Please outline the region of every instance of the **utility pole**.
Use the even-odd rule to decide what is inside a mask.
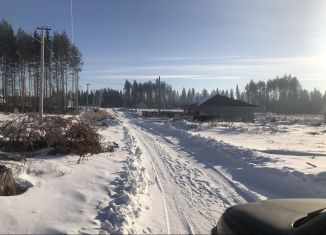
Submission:
[[[88,95],[89,85],[91,84],[86,84],[87,86],[87,91],[86,104],[86,113],[88,110]]]
[[[44,93],[43,89],[44,81],[44,71],[45,73],[44,64],[44,46],[45,42],[44,37],[45,34],[44,33],[45,30],[52,30],[49,28],[47,28],[44,26],[36,28],[41,30],[41,74],[39,88],[39,120],[41,124],[43,117],[43,97]]]
[[[98,106],[100,109],[101,107],[102,101],[103,91],[100,91],[99,95]]]
[[[161,86],[160,77],[159,75],[158,82],[158,90],[159,102],[158,113],[160,116],[161,106]]]
[[[123,90],[124,90],[124,111],[126,111],[126,108],[127,104],[126,106],[127,102],[126,91],[125,87]]]
[[[71,97],[70,97],[72,101],[72,108],[75,109],[75,87],[74,74],[74,70],[70,73],[72,77],[72,86],[71,93]]]
[[[72,73],[73,79],[73,92],[74,108],[76,113],[78,114],[78,88],[79,90],[78,83],[78,72],[74,67],[73,71],[73,75]],[[71,0],[70,10],[71,16],[70,14],[71,20],[71,39],[72,45],[74,42],[74,29],[73,12],[73,0]]]
[[[71,71],[72,79],[72,91],[71,98],[73,102],[73,107],[76,113],[78,113],[78,73],[77,73],[75,68],[74,67],[72,73]]]
[[[77,114],[78,112],[78,107],[79,103],[78,105],[79,93],[79,86],[78,77],[78,73],[75,73],[75,94],[76,110]]]

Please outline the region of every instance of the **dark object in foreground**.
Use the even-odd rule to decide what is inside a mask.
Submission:
[[[13,176],[12,169],[7,167],[4,165],[0,165],[0,196],[12,196],[19,195],[25,193],[28,189],[28,188],[32,187],[32,184],[24,182],[21,182],[17,183],[14,178]]]
[[[5,165],[0,165],[0,196],[9,196],[16,195],[17,191],[17,186],[13,177],[13,174],[11,169],[6,167]]]
[[[233,206],[227,209],[223,214],[219,220],[216,227],[213,227],[212,234],[224,235],[229,234],[250,234],[254,235],[259,234],[277,234],[281,235],[285,234],[298,235],[304,234],[311,235],[326,235],[326,199],[279,199],[275,200],[269,200]]]

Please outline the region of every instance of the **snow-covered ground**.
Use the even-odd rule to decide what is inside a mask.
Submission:
[[[254,123],[241,123],[213,122],[201,124],[182,120],[177,121],[173,124],[176,128],[183,129],[187,129],[189,133],[207,138],[212,138],[218,141],[247,149],[251,149],[261,156],[271,159],[271,167],[280,168],[286,168],[299,171],[305,173],[317,174],[325,171],[326,163],[326,124],[322,122],[321,118],[318,116],[307,117],[305,120],[302,116],[291,116],[286,119],[275,122],[265,122],[259,119]]]
[[[136,224],[138,233],[179,233],[183,234],[188,233],[209,233],[217,218],[227,207],[234,204],[243,202],[257,200],[260,196],[251,192],[244,186],[231,180],[221,172],[211,169],[205,164],[196,161],[195,156],[189,152],[186,145],[181,146],[171,138],[166,140],[164,133],[157,134],[153,129],[156,125],[150,121],[141,118],[137,116],[133,117],[127,114],[127,117],[121,117],[127,127],[135,138],[139,147],[145,168],[149,179],[148,183],[149,185],[147,198],[143,203],[148,209],[142,213]]]
[[[221,123],[221,127],[214,124],[199,125],[195,123],[181,120],[177,121],[161,118],[155,118],[147,119],[131,113],[126,115],[130,123],[129,128],[138,135],[138,139],[143,143],[140,148],[149,156],[145,159],[150,159],[160,181],[164,192],[161,196],[172,208],[167,207],[164,213],[168,215],[166,224],[170,226],[166,228],[165,232],[207,232],[224,209],[232,204],[268,198],[301,197],[326,197],[326,173],[325,154],[321,149],[324,136],[325,124],[303,123],[299,124],[282,122],[277,124],[259,123],[253,124],[239,123],[229,127],[230,123]],[[280,147],[272,149],[268,143],[272,141],[281,143],[287,139],[286,134],[291,135],[293,139],[293,149]],[[295,148],[299,141],[310,141],[303,149]],[[187,221],[183,219],[183,212],[185,212]],[[174,226],[171,230],[170,220]],[[154,213],[150,218],[156,218]],[[288,127],[284,132],[284,125]],[[321,133],[311,135],[312,132]],[[306,136],[301,135],[306,132]]]
[[[64,156],[47,156],[44,151],[40,151],[34,158],[29,159],[25,162],[0,161],[0,163],[12,168],[16,182],[30,187],[26,192],[20,195],[7,197],[0,197],[0,234],[15,233],[24,234],[47,233],[94,234],[110,232],[120,233],[133,232],[126,224],[132,224],[138,209],[137,204],[137,195],[146,189],[146,183],[142,167],[136,160],[136,156],[132,152],[132,137],[128,134],[128,130],[117,122],[110,122],[109,128],[103,128],[99,131],[103,137],[103,142],[115,142],[120,146],[115,152],[98,154],[88,157],[78,165],[79,156],[72,154]],[[5,120],[12,120],[17,116],[0,114],[0,119]]]
[[[120,146],[114,153],[104,153],[91,156],[80,164],[76,164],[79,156],[69,155],[60,157],[46,156],[40,152],[38,156],[27,161],[24,166],[19,162],[6,162],[7,166],[12,167],[17,181],[32,186],[25,194],[9,197],[0,197],[0,233],[165,233],[208,233],[224,210],[231,205],[270,198],[297,197],[326,197],[326,160],[325,144],[326,126],[317,120],[291,119],[275,122],[261,120],[254,124],[240,123],[212,123],[200,124],[190,121],[155,118],[143,118],[136,113],[126,113],[110,110],[116,119],[107,123],[110,125],[99,130],[105,141],[114,141]],[[0,119],[9,117],[0,114]]]

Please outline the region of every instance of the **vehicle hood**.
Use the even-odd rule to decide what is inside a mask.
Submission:
[[[258,234],[262,233],[265,234],[289,234],[289,232],[297,230],[297,233],[301,228],[293,228],[293,223],[298,220],[304,217],[309,213],[319,210],[326,207],[326,199],[279,199],[275,200],[270,200],[234,206],[226,210],[227,217],[233,221],[239,223],[239,226],[244,226],[244,228],[248,228],[253,231],[257,231]]]

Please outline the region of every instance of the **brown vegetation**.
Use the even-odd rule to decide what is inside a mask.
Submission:
[[[98,121],[101,121],[106,119],[111,118],[111,115],[106,111],[98,109],[93,110],[95,111],[90,111],[82,113],[81,117],[85,122],[93,124],[94,123]]]
[[[93,154],[101,152],[102,149],[100,141],[100,135],[90,126],[74,118],[64,118],[56,116],[48,116],[44,118],[42,124],[39,123],[38,118],[35,114],[33,114],[5,123],[0,129],[0,149],[9,152],[21,152],[30,153],[36,150],[48,147],[52,147],[54,151],[51,152],[65,154],[73,152],[82,156],[88,153]]]

